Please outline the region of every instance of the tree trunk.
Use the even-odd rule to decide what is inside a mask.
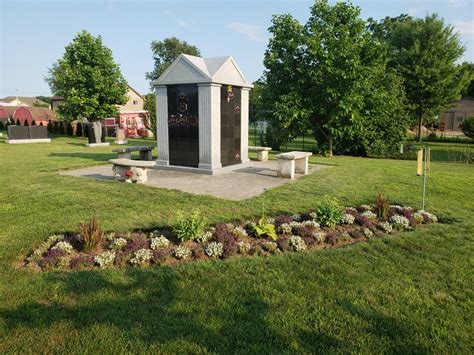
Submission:
[[[101,143],[102,131],[102,126],[100,120],[98,121],[93,121],[92,124],[94,135],[94,143]]]
[[[417,133],[417,138],[418,142],[421,142],[422,140],[422,128],[423,120],[423,116],[424,115],[420,114],[419,119]]]
[[[333,157],[333,140],[331,135],[329,135],[328,138],[328,155],[329,157]]]

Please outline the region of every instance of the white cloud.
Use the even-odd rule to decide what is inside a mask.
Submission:
[[[454,26],[457,31],[462,35],[474,35],[474,21],[457,21]]]
[[[182,20],[178,20],[177,22],[180,27],[187,27],[191,25],[192,23],[188,21]]]
[[[264,31],[262,27],[255,25],[250,24],[241,22],[231,22],[227,27],[232,30],[245,36],[251,41],[260,42],[264,42],[266,39],[264,35]]]
[[[467,1],[465,0],[448,0],[449,5],[451,5],[457,7],[463,6],[467,4]]]

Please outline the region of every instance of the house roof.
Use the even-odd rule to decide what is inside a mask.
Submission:
[[[36,98],[37,97],[12,96],[8,96],[0,100],[7,103],[10,103],[18,98],[19,101],[28,106],[29,106],[33,107],[35,103],[38,104],[44,105],[48,105],[49,107],[49,104]]]
[[[17,118],[16,114],[18,110],[26,110],[30,113],[31,117],[35,120],[56,120],[55,112],[47,108],[39,107],[17,106],[0,106],[0,113],[6,112],[10,118]]]
[[[158,80],[151,83],[155,86],[177,84],[200,83],[213,83],[238,86],[250,88],[253,87],[246,79],[234,60],[231,56],[222,57],[204,58],[189,55],[185,54],[181,54],[163,73]]]

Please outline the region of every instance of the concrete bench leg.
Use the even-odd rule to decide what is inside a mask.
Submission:
[[[278,162],[278,166],[277,175],[278,177],[294,179],[295,175],[295,161],[293,160],[279,159]]]
[[[134,170],[136,177],[136,183],[138,184],[142,184],[148,181],[147,176],[147,168],[143,168],[135,167]]]
[[[113,165],[112,169],[114,173],[114,179],[121,181],[125,181],[126,179],[125,173],[129,170],[130,170],[130,167],[118,165]]]
[[[304,158],[297,159],[295,163],[295,171],[304,175],[307,175],[308,173],[308,162],[309,158],[308,157],[304,157]]]
[[[268,161],[268,151],[264,150],[262,151],[258,151],[257,154],[257,160],[261,162],[262,162]]]
[[[151,150],[149,151],[140,151],[140,160],[150,161],[154,159],[152,159],[152,154]]]
[[[118,159],[131,159],[131,152],[120,153],[119,151],[118,155]]]

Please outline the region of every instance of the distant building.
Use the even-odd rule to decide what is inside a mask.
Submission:
[[[31,127],[33,119],[37,125],[43,124],[45,126],[48,124],[49,120],[54,121],[56,120],[55,113],[51,110],[47,108],[41,107],[15,106],[0,106],[0,121],[6,123],[9,119],[16,123],[18,119],[20,123],[22,125],[24,125],[25,119]]]
[[[4,105],[4,106],[8,105],[9,106],[18,106],[39,107],[47,107],[50,105],[49,104],[36,98],[36,97],[13,96],[8,96],[0,100]]]
[[[110,127],[114,125],[118,125],[118,127],[124,129],[125,133],[127,137],[135,137],[147,135],[150,127],[148,111],[144,110],[144,98],[134,89],[128,84],[127,94],[128,100],[124,105],[117,105],[118,113],[118,118],[107,118],[104,123],[106,127]],[[53,96],[51,99],[51,109],[56,110],[63,100],[63,98],[59,96]]]
[[[452,108],[449,109],[440,114],[439,117],[438,127],[439,131],[454,135],[462,134],[461,124],[466,117],[474,116],[474,98],[466,97],[454,103]]]

